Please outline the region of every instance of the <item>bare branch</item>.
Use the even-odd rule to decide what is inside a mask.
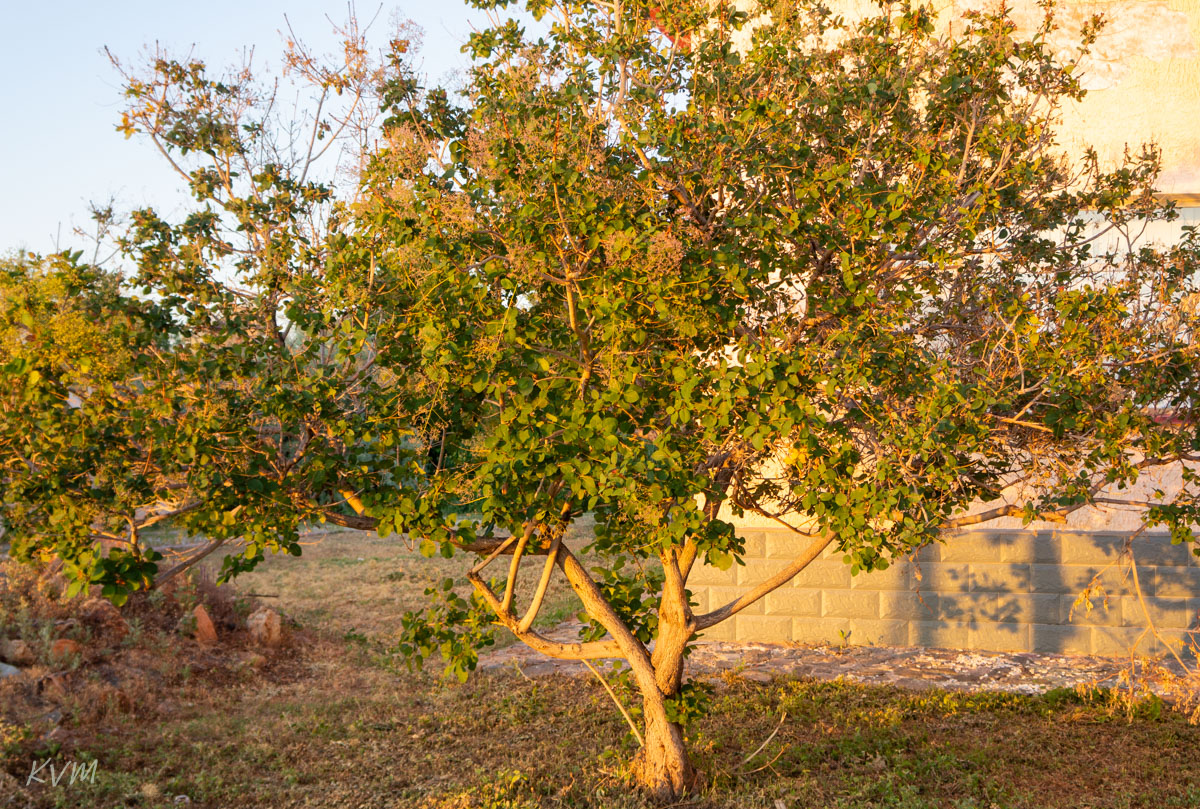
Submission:
[[[789,565],[778,573],[764,581],[740,597],[709,613],[695,617],[695,629],[701,630],[717,624],[749,606],[792,579],[822,553],[835,537],[830,533],[815,540]]]

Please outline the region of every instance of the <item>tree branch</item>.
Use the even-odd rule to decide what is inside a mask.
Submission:
[[[557,659],[580,660],[625,657],[616,640],[598,641],[583,643],[563,643],[550,640],[536,632],[527,629],[522,630],[514,616],[509,611],[504,609],[500,600],[487,584],[477,573],[470,572],[466,575],[477,591],[496,615],[501,624],[511,631],[520,641],[536,651]]]
[[[153,586],[157,588],[189,569],[214,552],[228,541],[228,539],[218,539],[212,541],[195,554],[176,565],[165,573],[155,577]]]
[[[695,626],[698,631],[717,624],[749,606],[792,579],[809,564],[821,554],[835,537],[831,534],[817,538],[790,565],[741,596],[718,609],[695,618]]]
[[[518,625],[519,630],[523,632],[528,631],[541,608],[557,558],[559,547],[562,541],[562,536],[559,532],[555,537],[550,549],[534,595],[528,608]]]

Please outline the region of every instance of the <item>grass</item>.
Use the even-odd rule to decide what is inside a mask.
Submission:
[[[236,687],[196,688],[191,701],[178,712],[124,724],[120,731],[80,738],[71,755],[98,759],[97,784],[47,791],[45,807],[164,806],[176,795],[187,795],[194,805],[217,807],[427,807],[440,809],[556,806],[595,809],[646,807],[642,798],[622,783],[622,764],[634,751],[633,743],[597,683],[564,677],[539,678],[535,683],[505,672],[481,675],[461,687],[420,675],[401,677],[372,666],[333,641],[310,645],[302,661],[278,662],[261,678]],[[711,775],[707,789],[686,805],[701,807],[896,807],[1194,807],[1200,799],[1200,732],[1170,714],[1127,718],[1104,703],[1062,693],[1042,697],[905,692],[889,688],[786,679],[763,685],[728,677],[719,682],[712,713],[690,731],[696,762]],[[744,761],[778,725],[779,731],[757,756]]]
[[[448,560],[439,556],[425,558],[414,548],[393,537],[384,539],[367,532],[338,531],[303,539],[301,559],[282,556],[269,557],[254,570],[237,578],[235,587],[242,592],[257,594],[264,602],[306,626],[320,626],[324,633],[340,638],[350,634],[385,643],[394,635],[405,612],[418,610],[430,604],[424,589],[439,585],[446,577],[455,580],[455,590],[464,596],[472,590],[464,575],[471,562],[461,555]],[[534,627],[552,627],[581,610],[581,604],[560,575],[554,577]],[[518,592],[531,593],[535,587],[541,565],[524,565],[518,579]],[[566,538],[573,547],[580,547],[591,526],[583,525]],[[504,577],[509,557],[501,557],[487,570],[488,575]]]
[[[624,780],[625,765],[637,748],[624,723],[596,680],[553,675],[530,680],[515,670],[479,673],[464,685],[437,678],[435,669],[411,673],[378,652],[403,612],[422,605],[425,584],[460,574],[462,561],[426,560],[393,541],[338,533],[307,547],[301,560],[271,560],[236,585],[245,593],[278,594],[264,601],[297,621],[286,646],[259,665],[245,664],[245,639],[231,631],[216,650],[203,651],[146,617],[146,630],[114,652],[89,648],[71,682],[105,688],[106,672],[144,673],[136,698],[95,710],[78,693],[61,698],[64,719],[51,737],[38,732],[8,747],[2,768],[22,785],[34,761],[97,761],[96,782],[0,791],[0,804],[45,809],[178,806],[235,808],[346,807],[647,809],[649,805]],[[715,680],[711,712],[688,729],[694,762],[708,775],[704,789],[683,805],[707,809],[778,809],[782,807],[1007,809],[1021,807],[1200,807],[1200,730],[1152,700],[1131,713],[1107,695],[1060,691],[1041,696],[920,692],[782,677],[764,685],[729,674]],[[570,596],[560,588],[552,594],[551,610],[573,612]],[[0,719],[9,710],[0,689]]]

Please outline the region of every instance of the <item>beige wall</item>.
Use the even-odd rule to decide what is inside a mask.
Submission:
[[[836,644],[937,647],[1000,651],[1027,651],[1108,655],[1125,654],[1147,626],[1147,617],[1121,556],[1128,534],[1091,532],[982,531],[966,533],[922,550],[916,557],[886,570],[854,576],[836,551],[830,550],[789,583],[738,615],[707,631],[701,639]],[[1200,612],[1200,562],[1184,545],[1172,545],[1165,536],[1136,539],[1134,546],[1142,594],[1154,624],[1176,643],[1188,639]],[[741,532],[746,541],[745,565],[722,571],[704,565],[696,569],[688,581],[699,612],[715,609],[789,564],[801,542],[786,529],[765,528]],[[1106,609],[1100,596],[1091,612],[1076,604],[1077,596],[1098,576],[1109,601]],[[1137,647],[1142,654],[1163,651],[1152,637],[1143,637]]]
[[[1080,27],[1095,14],[1102,14],[1108,21],[1082,67],[1082,83],[1088,94],[1082,102],[1069,102],[1063,112],[1059,138],[1070,153],[1079,154],[1089,145],[1095,148],[1104,166],[1119,164],[1127,146],[1134,151],[1143,143],[1156,142],[1163,150],[1164,167],[1159,190],[1173,195],[1200,194],[1200,0],[1060,0],[1057,17],[1061,26],[1050,42],[1064,58],[1071,58],[1077,50]],[[962,13],[992,7],[997,0],[928,0],[949,30],[963,27]],[[1039,28],[1044,14],[1036,0],[1007,0],[1020,34],[1031,35]],[[878,11],[871,0],[831,0],[830,6],[850,19]]]
[[[1159,190],[1173,194],[1200,193],[1200,0],[1062,0],[1059,15],[1063,28],[1055,36],[1054,44],[1066,55],[1075,47],[1079,27],[1094,14],[1101,13],[1108,21],[1083,66],[1082,81],[1088,92],[1082,103],[1070,102],[1064,110],[1060,136],[1064,145],[1077,154],[1091,144],[1105,163],[1118,163],[1127,145],[1132,149],[1145,142],[1157,142],[1163,150],[1164,168]],[[1036,29],[1042,13],[1034,0],[1009,0],[1017,24],[1026,32]],[[983,7],[991,0],[953,0],[954,11]]]

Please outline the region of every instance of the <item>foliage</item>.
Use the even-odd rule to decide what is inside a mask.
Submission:
[[[436,651],[447,661],[446,672],[464,682],[477,663],[479,650],[494,643],[495,628],[491,614],[483,600],[475,594],[465,599],[453,591],[455,581],[451,578],[445,578],[439,587],[426,588],[425,593],[435,604],[421,613],[409,612],[402,616],[396,651],[413,670],[417,670]]]

